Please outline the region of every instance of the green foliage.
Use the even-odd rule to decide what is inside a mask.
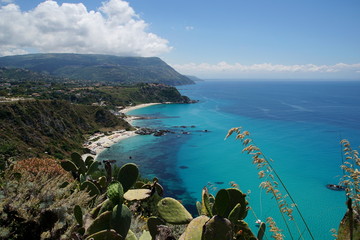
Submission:
[[[79,207],[83,209],[83,215],[87,214],[88,210],[87,205],[90,199],[89,195],[86,192],[80,191],[76,188],[76,182],[70,182],[64,187],[60,188],[63,182],[67,182],[69,177],[64,174],[57,176],[52,172],[43,171],[39,174],[34,175],[33,173],[26,171],[22,171],[21,174],[14,174],[11,166],[5,172],[0,185],[0,211],[1,213],[0,226],[2,234],[1,239],[39,239],[43,236],[47,236],[47,239],[69,239],[71,234],[77,225],[76,219],[81,220],[74,217],[74,209]]]

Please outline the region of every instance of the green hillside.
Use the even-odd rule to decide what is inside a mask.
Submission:
[[[49,154],[60,158],[67,155],[73,151],[81,149],[81,145],[85,140],[84,134],[91,134],[100,130],[123,129],[129,129],[132,127],[125,121],[118,118],[103,108],[95,106],[80,105],[74,104],[64,101],[23,101],[7,103],[0,103],[0,162],[2,162],[10,157],[19,158],[41,156]]]
[[[107,55],[79,54],[31,54],[24,55],[0,57],[0,66],[5,67],[25,68],[36,72],[47,73],[53,75],[72,79],[81,80],[111,82],[118,82],[127,84],[140,83],[160,83],[174,86],[175,85],[193,84],[193,81],[177,72],[163,61],[159,58],[155,57],[146,58],[142,57],[122,57]]]

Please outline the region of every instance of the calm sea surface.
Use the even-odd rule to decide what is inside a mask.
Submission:
[[[195,104],[179,104],[157,105],[129,112],[133,115],[146,116],[150,119],[135,121],[134,125],[170,130],[176,133],[160,137],[148,136],[138,136],[124,140],[103,152],[98,159],[116,159],[120,165],[130,160],[140,166],[141,172],[146,177],[158,177],[165,188],[167,195],[180,199],[189,210],[195,213],[195,202],[201,198],[201,189],[206,185],[214,195],[220,188],[228,188],[231,181],[235,181],[243,192],[249,193],[249,202],[252,209],[245,220],[255,229],[254,221],[258,218],[264,221],[267,217],[272,216],[288,238],[291,239],[274,200],[258,187],[261,181],[249,155],[242,153],[242,144],[232,137],[226,140],[224,138],[230,128],[242,126],[244,130],[248,130],[256,144],[268,158],[274,160],[273,166],[281,177],[305,218],[315,238],[321,240],[333,239],[330,232],[330,228],[337,228],[340,221],[346,210],[344,192],[331,191],[324,186],[329,183],[337,184],[342,174],[340,167],[341,161],[341,152],[339,141],[345,138],[351,141],[353,148],[357,148],[360,144],[360,82],[302,82],[258,81],[254,82],[206,81],[195,85],[178,87],[181,93],[199,101]],[[306,229],[299,216],[294,214],[301,232]],[[292,221],[290,225],[295,239],[299,239]],[[304,239],[312,239],[305,232]]]

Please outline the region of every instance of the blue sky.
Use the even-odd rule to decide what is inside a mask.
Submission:
[[[262,78],[355,79],[360,80],[360,1],[320,0],[313,1],[269,0],[207,0],[134,0],[124,1],[120,0],[98,1],[53,1],[1,0],[0,20],[0,55],[20,54],[30,52],[70,52],[141,56],[159,56],[181,73],[194,75],[204,78]]]

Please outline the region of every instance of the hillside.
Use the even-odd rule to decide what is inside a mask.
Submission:
[[[93,133],[100,130],[115,129],[130,129],[131,127],[128,123],[123,120],[118,118],[106,110],[100,107],[74,104],[64,101],[24,101],[8,103],[0,103],[0,163],[10,157],[19,158],[41,156],[47,154],[61,158],[75,150],[80,150],[85,139],[84,135]]]
[[[194,84],[193,81],[177,72],[163,61],[159,58],[155,57],[146,58],[142,57],[122,57],[107,55],[81,54],[29,54],[24,55],[0,57],[0,67],[7,67],[24,68],[29,70],[77,80],[112,82],[116,82],[128,84],[140,83],[160,83],[174,86],[177,85]]]
[[[53,76],[48,74],[38,73],[29,70],[16,68],[8,68],[0,67],[0,101],[6,97],[17,97],[47,100],[64,100],[79,104],[98,105],[107,106],[109,109],[117,106],[124,106],[143,103],[156,102],[164,102],[191,103],[190,99],[181,95],[175,87],[169,86],[163,84],[145,83],[141,83],[133,85],[127,85],[112,83],[101,83],[94,81],[71,80]]]

